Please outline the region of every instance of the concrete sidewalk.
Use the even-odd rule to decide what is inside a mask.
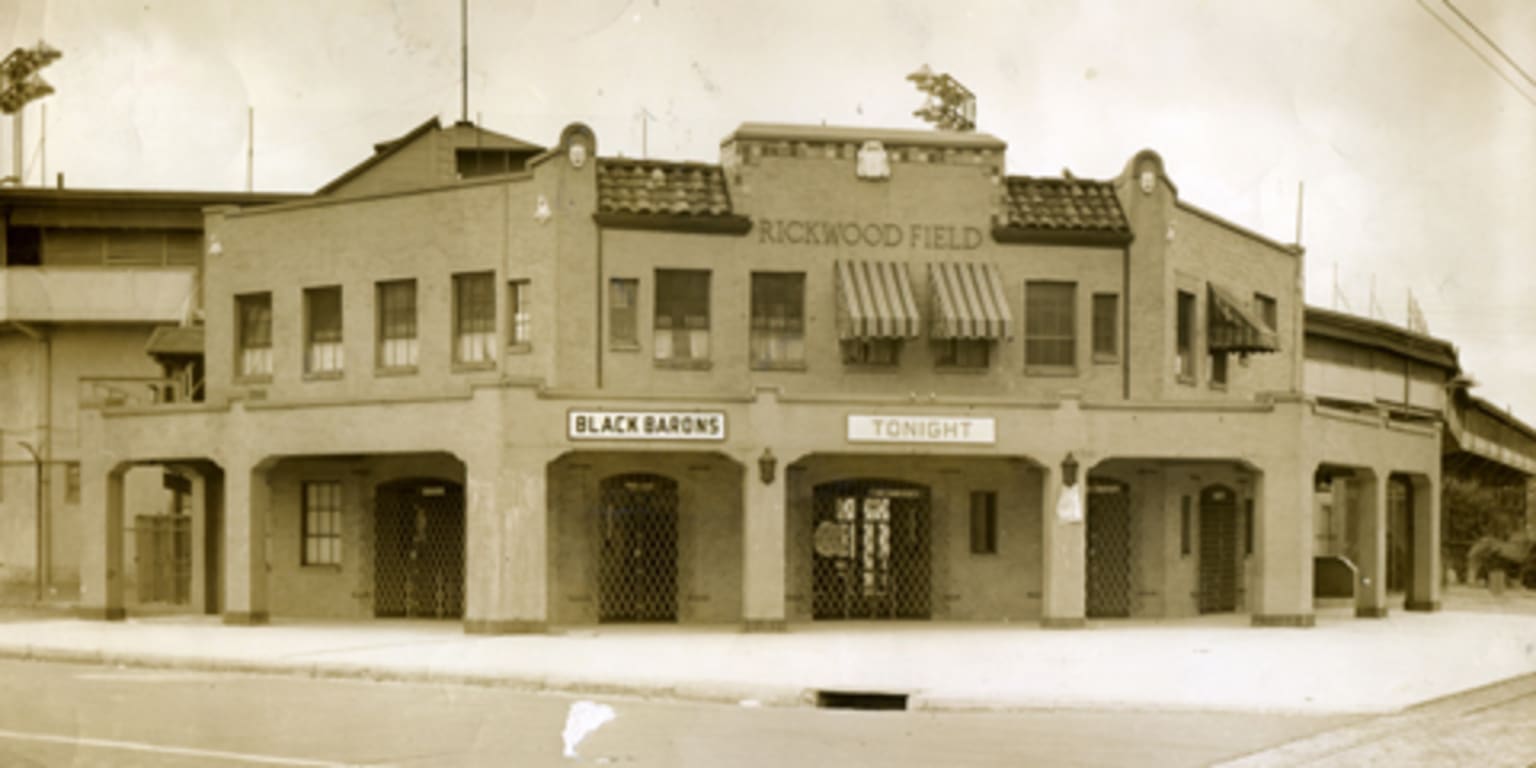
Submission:
[[[806,704],[818,689],[908,693],[912,709],[1112,708],[1305,713],[1383,713],[1536,671],[1536,595],[1515,591],[1495,598],[1466,588],[1447,594],[1448,610],[1431,615],[1396,611],[1386,620],[1357,620],[1345,610],[1322,611],[1315,629],[1253,629],[1242,615],[1173,622],[1102,621],[1082,630],[1044,630],[1031,625],[821,623],[794,626],[785,634],[743,634],[730,627],[613,627],[561,629],[543,636],[465,636],[457,623],[406,622],[336,623],[280,620],[269,626],[227,627],[215,617],[168,616],[115,623],[29,617],[0,623],[0,657],[218,671],[504,686],[521,689],[786,705]]]

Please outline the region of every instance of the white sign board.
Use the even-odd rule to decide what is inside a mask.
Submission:
[[[568,413],[568,438],[575,440],[706,441],[723,441],[726,437],[726,414],[722,411],[615,411],[573,410]]]
[[[850,414],[847,418],[847,440],[853,442],[979,444],[991,444],[996,442],[995,419],[988,417],[966,417],[862,415]]]

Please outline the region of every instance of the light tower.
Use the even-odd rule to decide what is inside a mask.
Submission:
[[[976,107],[975,96],[971,91],[948,74],[934,74],[926,64],[905,78],[915,83],[918,89],[927,94],[924,105],[912,114],[931,123],[938,129],[966,132],[975,130]]]
[[[12,174],[0,181],[21,185],[24,181],[23,162],[23,109],[29,102],[51,95],[55,90],[37,73],[43,68],[60,58],[62,53],[41,41],[33,48],[16,48],[0,61],[0,114],[12,115],[14,123],[13,138]]]

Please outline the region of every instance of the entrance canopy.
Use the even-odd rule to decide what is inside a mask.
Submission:
[[[993,264],[943,262],[929,265],[930,288],[933,296],[931,337],[937,339],[975,339],[1002,340],[1012,337],[1013,322],[1003,290],[1003,283],[998,267]]]
[[[906,265],[898,262],[839,260],[834,265],[837,288],[837,320],[840,339],[851,340],[915,338],[919,332],[920,318]]]
[[[1277,334],[1249,308],[1248,304],[1231,291],[1213,282],[1209,284],[1208,346],[1211,351],[1245,354],[1274,352],[1279,350]]]

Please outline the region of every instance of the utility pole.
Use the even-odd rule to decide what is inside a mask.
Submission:
[[[642,148],[641,159],[648,159],[648,124],[650,120],[654,119],[654,115],[649,112],[647,108],[642,107],[639,114],[642,124]]]
[[[248,146],[247,157],[246,190],[248,193],[253,191],[254,159],[254,106],[248,107]]]
[[[461,0],[461,122],[467,122],[468,112],[468,49],[467,36],[468,0]]]

